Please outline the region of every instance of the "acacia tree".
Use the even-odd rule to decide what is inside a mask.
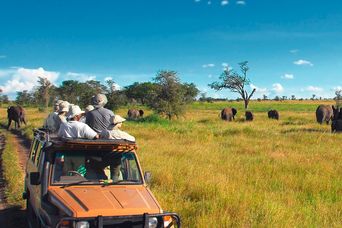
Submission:
[[[150,101],[148,105],[159,114],[163,114],[167,116],[170,121],[173,116],[177,116],[183,113],[185,109],[186,100],[184,99],[185,95],[185,91],[177,75],[177,72],[173,71],[168,71],[162,70],[164,71],[159,71],[157,75],[154,80],[156,84],[156,88],[155,97]]]
[[[249,69],[248,65],[248,61],[244,61],[244,62],[239,63],[242,74],[240,75],[236,72],[226,67],[224,71],[220,76],[219,79],[222,81],[217,82],[217,81],[210,84],[209,85],[211,88],[216,90],[217,91],[224,89],[229,89],[230,91],[238,93],[244,101],[244,106],[246,110],[248,107],[249,102],[254,93],[256,91],[255,87],[249,95],[248,92],[246,88],[250,83],[250,81],[247,77],[247,72]]]

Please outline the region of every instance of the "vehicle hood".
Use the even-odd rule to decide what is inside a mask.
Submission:
[[[67,213],[70,216],[79,217],[110,216],[133,215],[148,213],[160,213],[162,211],[158,203],[148,188],[142,185],[136,186],[137,185],[127,186],[112,186],[71,186],[63,188],[61,187],[55,187],[49,190],[49,198],[52,203],[59,208]]]

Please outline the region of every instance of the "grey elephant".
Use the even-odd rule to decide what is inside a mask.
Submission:
[[[323,124],[321,123],[326,122],[326,124],[329,124],[330,120],[334,119],[333,118],[333,107],[335,110],[334,106],[326,105],[319,105],[317,109],[316,110],[316,119],[318,123]]]
[[[127,115],[129,119],[137,119],[141,117],[143,117],[144,113],[144,111],[140,109],[141,110],[131,109],[129,111],[128,109]]]
[[[279,120],[279,116],[280,118],[279,113],[277,110],[271,110],[269,111],[268,112],[268,118]]]
[[[253,113],[250,111],[246,111],[245,114],[246,121],[253,121],[254,117]]]
[[[237,110],[234,108],[224,108],[221,112],[221,119],[224,120],[228,121],[232,121],[237,113]]]
[[[334,107],[335,106],[332,106],[333,112],[333,118],[332,122],[331,127],[332,132],[342,132],[342,108],[339,109]]]

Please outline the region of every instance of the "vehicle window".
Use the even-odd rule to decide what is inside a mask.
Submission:
[[[56,152],[53,167],[53,175],[52,184],[67,184],[79,180],[86,180],[85,184],[93,183],[94,184],[104,183],[121,184],[141,184],[142,180],[140,172],[138,167],[136,158],[134,153],[130,152],[100,152],[96,151],[92,152],[79,152]]]
[[[34,162],[36,166],[38,166],[40,157],[41,155],[42,149],[44,145],[44,143],[38,143],[38,145],[36,151],[38,152],[36,152],[34,160],[35,160]]]
[[[35,140],[35,143],[33,147],[32,148],[31,159],[34,163],[35,161],[35,159],[37,154],[37,150],[38,150],[40,145],[40,141],[39,140]]]
[[[32,143],[30,154],[30,158],[33,160],[31,161],[35,160],[33,159],[35,155],[37,143],[37,142],[36,138],[34,141],[33,139],[33,145]]]

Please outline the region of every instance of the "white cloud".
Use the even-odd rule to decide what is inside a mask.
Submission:
[[[108,76],[110,77],[105,77],[104,80],[105,82],[111,80],[113,80],[112,77]]]
[[[60,74],[59,72],[47,71],[45,70],[41,67],[36,69],[32,69],[24,68],[20,67],[15,69],[5,70],[0,71],[0,75],[5,76],[10,79],[5,82],[4,85],[1,85],[0,88],[5,94],[14,94],[18,91],[27,90],[31,90],[38,84],[37,82],[39,77],[47,78],[50,82],[54,84],[58,78]]]
[[[305,91],[314,92],[322,92],[323,90],[323,88],[313,86],[309,86],[305,88]]]
[[[278,94],[279,93],[283,92],[284,90],[283,86],[279,83],[274,83],[272,86],[272,91],[273,91]]]
[[[313,65],[310,61],[299,59],[301,60],[299,60],[292,62],[296,65],[304,65],[313,66]]]
[[[260,95],[269,95],[269,92],[267,88],[262,88],[255,86],[257,85],[251,84],[250,83],[250,88],[252,89],[256,89],[256,93]]]
[[[221,0],[221,5],[224,6],[229,4],[228,0],[223,0],[222,2]]]
[[[236,2],[236,4],[241,5],[246,5],[246,2],[242,0],[240,0]]]
[[[299,50],[297,49],[293,49],[289,51],[290,53],[295,54],[299,52]]]
[[[342,90],[342,86],[337,86],[331,89],[334,91],[337,91]]]
[[[288,73],[284,74],[284,75],[280,77],[283,79],[288,79],[289,80],[294,79],[294,75],[292,74],[286,74]]]
[[[215,67],[215,64],[209,63],[211,64],[203,64],[202,67],[204,68],[208,68]]]
[[[96,78],[96,76],[95,75],[91,75],[83,73],[69,72],[67,72],[66,77],[67,80],[76,80],[80,82],[83,82],[91,80],[95,80]]]

